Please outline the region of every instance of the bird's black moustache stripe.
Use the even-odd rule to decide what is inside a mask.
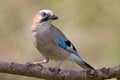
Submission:
[[[39,22],[42,23],[40,22],[44,22],[50,19],[47,17],[43,19]]]

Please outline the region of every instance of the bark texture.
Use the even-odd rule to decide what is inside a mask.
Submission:
[[[93,70],[83,70],[79,71],[69,70],[61,70],[60,68],[57,74],[54,74],[54,70],[56,69],[52,68],[48,67],[49,68],[44,67],[41,65],[36,65],[28,63],[26,64],[22,64],[11,62],[0,62],[0,73],[6,73],[10,74],[19,75],[31,77],[41,78],[47,80],[101,80],[115,78],[118,80],[120,80],[120,65],[118,66],[117,66],[110,68],[104,68]]]

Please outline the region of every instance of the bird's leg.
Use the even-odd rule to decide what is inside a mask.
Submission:
[[[43,64],[49,62],[49,58],[46,58],[38,62],[33,62],[33,64]]]
[[[57,75],[55,74],[59,74],[58,73],[60,69],[59,70],[60,65],[65,61],[63,60],[61,61],[59,61],[55,68],[54,74]]]

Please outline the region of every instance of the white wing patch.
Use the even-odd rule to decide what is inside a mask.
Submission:
[[[67,46],[66,50],[67,48],[67,50],[73,52],[74,53],[78,52],[77,51],[73,44],[68,40],[69,41],[65,41],[65,42]]]

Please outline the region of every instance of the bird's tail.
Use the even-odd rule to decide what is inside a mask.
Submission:
[[[71,54],[71,55],[68,59],[75,62],[79,65],[84,69],[90,69],[94,70],[94,68],[84,61],[79,55],[75,54]]]
[[[94,70],[94,68],[90,65],[84,61],[80,62],[82,61],[77,61],[75,62],[79,65],[84,69],[90,69]]]

